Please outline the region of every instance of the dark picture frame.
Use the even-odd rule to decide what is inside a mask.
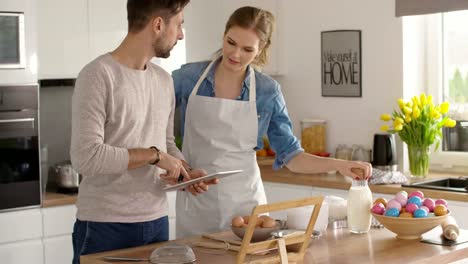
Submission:
[[[321,31],[321,77],[322,97],[362,97],[362,63],[361,40],[361,30],[335,30],[331,31]]]

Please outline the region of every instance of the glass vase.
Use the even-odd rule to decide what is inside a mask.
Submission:
[[[424,178],[428,175],[429,167],[429,161],[430,147],[426,146],[408,145],[409,165],[410,171],[412,176]]]

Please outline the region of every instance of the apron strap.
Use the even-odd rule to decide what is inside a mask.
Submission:
[[[250,77],[249,98],[250,103],[251,102],[255,102],[256,100],[256,86],[255,73],[254,69],[250,65],[250,73],[249,71]],[[214,64],[221,56],[219,56],[212,60],[198,80],[192,91],[190,96],[196,95],[201,84],[206,77],[211,68]]]

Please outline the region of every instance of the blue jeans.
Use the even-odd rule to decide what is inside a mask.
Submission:
[[[72,264],[80,264],[79,260],[80,256],[94,253],[138,246],[163,241],[167,241],[169,236],[169,230],[168,217],[165,216],[158,219],[151,221],[136,223],[115,223],[103,222],[81,221],[77,219],[75,223],[72,237],[74,254],[73,260]]]

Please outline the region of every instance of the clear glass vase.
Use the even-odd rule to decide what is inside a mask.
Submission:
[[[427,176],[428,175],[429,167],[429,163],[430,147],[428,146],[408,145],[409,164],[411,175],[415,177],[419,177],[423,178]]]

